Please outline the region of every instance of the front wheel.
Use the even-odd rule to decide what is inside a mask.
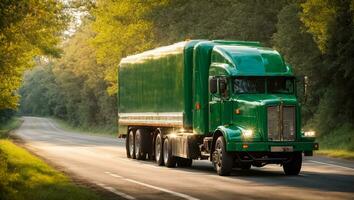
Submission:
[[[302,153],[300,152],[296,152],[288,162],[284,163],[283,168],[285,174],[288,175],[298,175],[300,173],[302,164]]]
[[[212,156],[213,164],[214,166],[218,175],[223,176],[227,176],[231,174],[233,165],[234,157],[230,153],[226,151],[226,146],[225,141],[223,136],[219,136],[217,140],[216,139],[215,149],[213,153],[213,158]]]

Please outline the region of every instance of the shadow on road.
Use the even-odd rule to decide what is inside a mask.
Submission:
[[[275,171],[272,169],[253,168],[249,170],[234,169],[231,176],[221,177],[226,181],[233,181],[242,180],[255,182],[262,185],[266,186],[283,187],[292,187],[308,189],[313,189],[321,191],[344,192],[354,193],[354,174],[341,174],[325,172],[319,172],[309,171],[305,169],[297,176],[286,176],[283,172],[282,167],[279,166],[279,170]],[[204,161],[196,161],[191,168],[173,168],[172,170],[195,173],[196,174],[213,176],[218,177],[211,163],[208,163]],[[150,161],[135,161],[145,164],[155,165],[155,163]]]

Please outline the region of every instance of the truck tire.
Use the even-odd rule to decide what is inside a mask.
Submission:
[[[134,145],[135,147],[135,156],[137,160],[144,160],[146,157],[146,146],[147,140],[145,132],[141,129],[137,129],[135,133]]]
[[[166,167],[172,168],[176,166],[176,157],[172,155],[172,145],[171,141],[167,138],[165,138],[163,144],[163,155],[164,163]]]
[[[192,165],[193,160],[191,159],[186,158],[182,158],[178,157],[176,161],[177,162],[177,166],[180,167],[184,168],[189,167],[193,166]]]
[[[156,163],[160,166],[164,165],[163,156],[163,139],[161,133],[158,133],[155,140],[155,147],[154,149],[155,153],[155,157]]]
[[[298,175],[300,173],[302,164],[302,153],[300,152],[296,152],[288,162],[284,163],[283,166],[284,173],[287,175],[293,176],[294,175]]]
[[[223,136],[219,136],[215,144],[215,149],[213,153],[213,164],[215,168],[218,175],[223,176],[227,176],[231,174],[233,165],[234,158],[233,155],[226,151],[226,146],[225,141]]]
[[[135,141],[134,141],[135,139],[135,135],[133,130],[129,130],[128,135],[126,139],[127,155],[128,158],[132,158],[135,159]]]
[[[125,140],[126,154],[127,158],[131,158],[130,152],[129,149],[130,144],[129,141],[129,131],[128,134],[126,136]]]

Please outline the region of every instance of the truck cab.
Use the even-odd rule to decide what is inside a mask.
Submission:
[[[218,173],[222,175],[230,173],[231,168],[235,165],[247,170],[251,165],[261,167],[267,164],[282,164],[286,174],[293,175],[300,173],[302,158],[301,154],[312,155],[313,150],[318,148],[318,144],[314,142],[314,134],[310,132],[302,132],[301,127],[301,104],[298,102],[296,80],[291,70],[277,51],[268,48],[251,46],[235,46],[221,45],[213,48],[211,55],[211,64],[209,70],[209,132],[214,136],[207,139],[211,148],[210,157]],[[223,141],[216,143],[220,136]],[[225,162],[225,158],[231,161]]]

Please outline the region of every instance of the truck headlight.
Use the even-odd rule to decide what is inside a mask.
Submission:
[[[249,130],[243,130],[242,133],[245,138],[249,138],[253,136],[253,130],[247,129]]]
[[[305,137],[315,137],[315,133],[316,135],[315,131],[305,131],[304,134]]]

